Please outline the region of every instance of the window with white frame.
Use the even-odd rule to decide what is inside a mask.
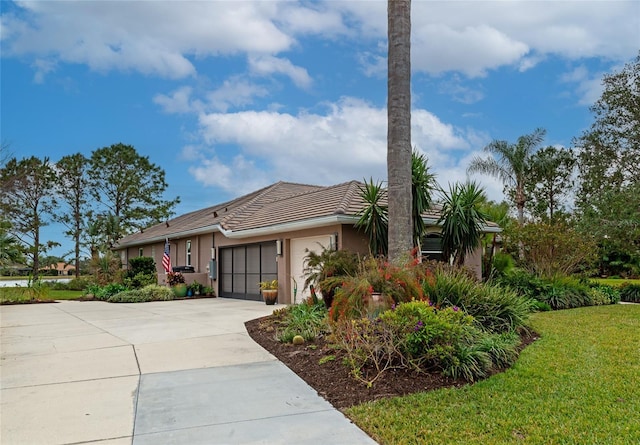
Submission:
[[[139,248],[139,257],[145,256],[144,255],[144,250],[143,248]]]
[[[187,240],[186,245],[186,264],[187,266],[191,266],[192,265],[191,258],[191,246],[192,248],[191,240]]]

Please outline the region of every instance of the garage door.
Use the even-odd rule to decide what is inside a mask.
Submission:
[[[304,265],[304,260],[307,254],[307,250],[318,253],[322,252],[323,248],[330,246],[332,237],[328,234],[323,236],[292,239],[290,244],[291,266],[291,276],[295,278],[298,284],[298,288],[296,300],[298,303],[310,295],[309,290],[304,288],[305,277],[303,273]],[[291,301],[293,301],[293,285],[292,290]]]
[[[224,248],[220,249],[220,281],[219,290],[222,297],[261,301],[262,299],[258,283],[262,281],[269,281],[277,278],[276,245],[275,241],[263,243]]]

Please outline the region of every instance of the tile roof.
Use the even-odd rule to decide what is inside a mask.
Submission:
[[[226,231],[237,232],[305,221],[312,221],[320,218],[336,216],[355,217],[359,210],[363,208],[364,203],[360,196],[360,189],[364,184],[359,181],[351,181],[331,186],[318,186],[285,182],[278,182],[259,190],[227,202],[185,214],[127,236],[120,240],[116,248],[134,245],[193,234],[213,231],[216,227]],[[436,206],[422,216],[434,222],[440,217],[440,208]]]

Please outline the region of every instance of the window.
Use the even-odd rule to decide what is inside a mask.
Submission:
[[[188,240],[186,243],[186,264],[187,266],[191,266],[192,265],[191,260],[191,240]]]
[[[139,248],[138,256],[140,257],[144,256],[144,250],[143,248]]]
[[[443,261],[442,246],[442,239],[441,234],[437,233],[430,233],[425,236],[422,241],[422,250],[421,252],[423,257],[429,260]]]

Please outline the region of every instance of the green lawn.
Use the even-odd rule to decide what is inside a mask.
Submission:
[[[473,385],[419,394],[362,405],[349,409],[346,414],[381,444],[639,444],[640,437],[640,305],[612,305],[533,314],[532,326],[543,337],[524,350],[516,364],[508,371]]]
[[[31,299],[32,295],[27,288],[9,287],[5,288],[0,288],[0,303],[15,303],[26,302]],[[38,295],[37,298],[44,301],[52,300],[71,300],[80,298],[84,293],[83,291],[61,290],[50,290],[50,289]]]
[[[605,278],[595,278],[591,280],[599,283],[609,285],[614,287],[618,287],[626,283],[640,285],[640,279],[625,279]]]

